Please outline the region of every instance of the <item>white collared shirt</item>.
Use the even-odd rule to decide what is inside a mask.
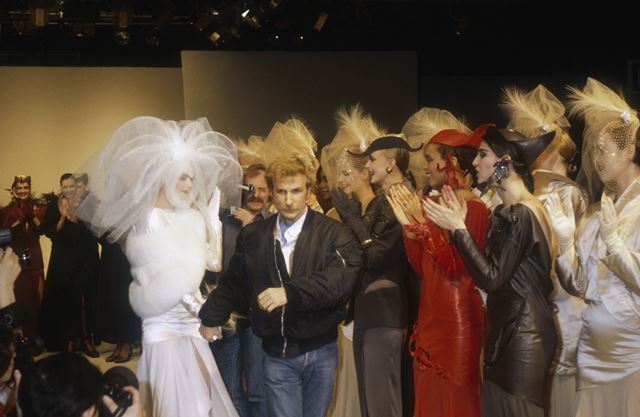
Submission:
[[[280,243],[283,256],[286,264],[287,272],[291,274],[291,265],[293,254],[298,237],[301,232],[309,208],[305,208],[305,211],[302,216],[292,224],[288,225],[284,232],[284,236],[282,236],[281,229],[281,225],[282,219],[279,213],[276,223],[275,236]]]

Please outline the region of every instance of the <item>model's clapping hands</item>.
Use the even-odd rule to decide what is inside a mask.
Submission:
[[[403,219],[398,218],[398,221],[402,224],[407,224],[415,220],[419,223],[424,223],[425,221],[420,202],[420,198],[416,193],[411,191],[403,184],[397,184],[390,187],[387,197],[397,217],[400,215]],[[404,215],[399,214],[399,209],[401,209]]]
[[[457,196],[453,190],[448,186],[444,186],[442,190],[442,195],[439,203],[429,199],[422,200],[422,206],[427,217],[437,225],[445,229],[450,230],[466,229],[465,221],[467,212],[467,206],[465,200]]]

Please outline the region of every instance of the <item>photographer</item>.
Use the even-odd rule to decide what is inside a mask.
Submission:
[[[65,352],[48,357],[37,362],[32,370],[21,377],[17,374],[18,388],[18,415],[25,417],[105,417],[113,416],[124,417],[138,417],[143,416],[139,395],[137,390],[131,386],[126,386],[120,389],[118,395],[111,394],[114,398],[104,395],[107,390],[109,382],[105,376],[101,375],[100,371],[84,357],[75,353]],[[122,398],[124,393],[130,394],[131,402],[122,415],[121,411],[125,407],[120,407],[114,399]]]
[[[13,364],[15,355],[15,345],[13,341],[13,332],[5,325],[0,322],[0,417],[5,417],[5,413],[11,411],[15,406],[15,386],[13,383],[12,373],[14,368]]]

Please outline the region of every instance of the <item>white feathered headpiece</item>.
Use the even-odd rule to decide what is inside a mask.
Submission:
[[[593,162],[594,152],[601,134],[608,131],[614,135],[616,140],[627,145],[635,142],[636,133],[640,124],[636,111],[629,106],[622,95],[615,92],[600,82],[589,77],[583,90],[573,87],[568,87],[570,100],[569,104],[570,114],[582,116],[585,121],[585,128],[583,136],[581,174],[585,177],[592,202],[602,189],[602,185],[596,173]],[[579,172],[578,180],[582,176]]]
[[[526,93],[523,91],[514,87],[507,87],[503,89],[503,95],[500,106],[504,111],[509,119],[509,123],[507,128],[515,130],[521,133],[527,137],[535,137],[559,129],[567,129],[571,127],[565,115],[565,106],[543,85],[539,84],[536,88]]]
[[[373,140],[386,135],[386,131],[379,126],[370,115],[364,113],[363,107],[357,104],[348,109],[344,108],[339,109],[336,114],[337,128],[337,132],[332,141],[323,148],[321,154],[321,163],[324,173],[327,177],[330,187],[335,185],[338,166],[340,161],[346,156],[346,149],[358,152],[364,152]]]

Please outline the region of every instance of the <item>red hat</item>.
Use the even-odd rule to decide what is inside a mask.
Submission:
[[[430,139],[429,143],[441,144],[452,147],[459,147],[463,146],[475,149],[479,147],[486,130],[490,127],[495,126],[492,124],[485,124],[480,126],[469,135],[456,129],[448,129],[442,130],[436,134]]]
[[[456,147],[465,146],[469,140],[469,136],[463,132],[456,129],[446,129],[438,132],[430,139],[429,143],[439,144],[448,146],[452,147]]]
[[[489,128],[495,128],[495,124],[489,123],[483,124],[478,126],[472,133],[469,138],[469,142],[466,146],[474,148],[479,148],[485,134]]]

